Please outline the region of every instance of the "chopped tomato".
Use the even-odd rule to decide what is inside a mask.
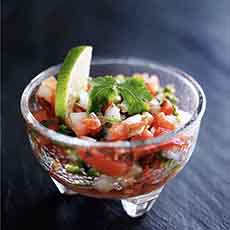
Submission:
[[[143,146],[137,147],[132,150],[133,158],[136,160],[138,160],[143,157],[148,155],[152,155],[156,153],[160,150],[160,146],[156,145],[150,145],[146,146]]]
[[[160,127],[156,128],[156,129],[154,133],[154,137],[156,137],[167,133],[171,131],[170,129],[162,128],[163,127]]]
[[[150,75],[152,76],[147,77],[149,76],[144,76],[144,78],[145,84],[150,93],[154,96],[156,96],[158,91],[159,85],[159,78],[155,75]]]
[[[122,176],[126,174],[129,168],[129,167],[125,162],[112,160],[110,157],[111,156],[107,156],[95,149],[92,149],[87,152],[87,150],[83,149],[79,150],[78,149],[78,153],[83,160],[88,164],[96,169],[100,172],[105,174],[109,176],[116,176],[114,177]]]
[[[101,127],[101,123],[99,119],[98,119],[96,115],[92,115],[92,113],[89,117],[88,114],[85,112],[80,112],[78,113],[70,113],[68,122],[70,127],[71,127],[76,134],[77,136],[81,136],[94,135],[98,133],[100,131]]]
[[[120,140],[127,140],[129,136],[129,128],[127,124],[123,123],[119,124],[115,124],[109,129],[108,134],[106,139],[111,141]]]
[[[147,88],[151,94],[152,96],[156,96],[157,94],[158,86],[154,84],[150,81],[151,82],[145,82],[145,84]]]
[[[141,134],[144,130],[146,123],[145,121],[141,121],[137,123],[128,124],[128,136],[130,137]]]
[[[50,119],[50,117],[46,110],[43,109],[37,112],[33,113],[33,115],[37,121],[42,122],[40,121],[45,121],[49,119]]]
[[[48,102],[52,107],[53,108],[54,108],[55,102],[56,87],[57,83],[56,79],[52,76],[43,81],[39,87],[37,92],[36,93],[36,97],[41,98]]]
[[[48,123],[46,126],[46,127],[55,131],[57,131],[59,127],[59,123],[58,119],[52,119],[47,121]]]
[[[101,123],[99,119],[91,118],[85,118],[83,121],[83,122],[87,128],[88,129],[92,130],[96,130],[101,127]]]
[[[87,83],[84,88],[87,92],[91,89],[91,85],[88,83]]]
[[[85,125],[81,124],[78,125],[73,127],[72,128],[72,129],[75,133],[77,136],[85,136],[89,134],[87,129],[86,129]]]
[[[160,169],[161,167],[161,160],[157,159],[154,160],[153,169]]]
[[[162,103],[161,110],[159,111],[164,112],[165,115],[169,115],[173,114],[173,109],[174,111],[173,106],[169,100],[164,100],[163,105]]]
[[[166,150],[166,149],[170,149],[174,147],[182,148],[186,146],[187,146],[187,142],[185,141],[181,138],[174,138],[169,141],[160,145],[161,149]]]
[[[163,171],[163,169],[161,167],[161,161],[157,159],[156,158],[153,162],[153,166],[150,168],[148,167],[144,168],[142,177],[139,179],[139,183],[146,184],[151,184],[155,181],[158,181],[160,176]]]
[[[54,111],[54,107],[52,107],[52,105],[42,98],[37,97],[36,100],[37,100],[39,105],[41,108],[41,110],[46,110],[47,113],[50,118],[55,116]]]
[[[142,147],[142,146],[134,148],[132,151],[133,156],[135,160],[139,160],[139,159],[148,155],[152,155],[160,151],[161,150],[166,150],[170,149],[174,147],[180,148],[180,149],[185,147],[187,146],[187,142],[183,140],[185,139],[179,138],[174,138],[169,141],[161,144],[154,145],[154,144]]]
[[[171,130],[174,130],[176,128],[175,124],[167,120],[167,119],[164,113],[160,112],[161,113],[156,114],[154,117],[153,125],[155,128],[160,127]]]
[[[149,130],[145,129],[142,133],[142,134],[132,137],[131,140],[134,141],[143,140],[143,141],[153,137],[153,135]]]
[[[50,144],[51,142],[49,139],[41,135],[37,135],[35,138],[38,144],[42,145],[41,146]]]

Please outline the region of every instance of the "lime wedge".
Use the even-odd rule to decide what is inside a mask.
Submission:
[[[56,116],[61,117],[59,118],[65,119],[69,112],[72,112],[74,103],[79,96],[80,91],[87,85],[90,68],[90,64],[92,55],[92,46],[80,46],[71,49],[68,53],[60,70],[58,74],[57,81],[57,85],[55,103],[55,110]]]

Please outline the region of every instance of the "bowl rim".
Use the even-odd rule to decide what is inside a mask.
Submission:
[[[81,139],[77,137],[71,137],[57,132],[47,128],[38,122],[34,117],[30,111],[29,106],[29,101],[31,94],[36,87],[48,76],[57,74],[62,64],[52,66],[38,74],[36,77],[31,80],[24,90],[22,94],[20,104],[21,112],[27,124],[31,125],[33,129],[51,140],[68,146],[75,147],[97,147],[120,148],[129,148],[138,147],[166,142],[172,138],[173,138],[179,133],[193,126],[196,122],[201,120],[204,114],[206,107],[206,97],[202,88],[200,85],[193,77],[181,70],[172,66],[167,65],[163,65],[146,59],[142,59],[133,57],[123,57],[121,58],[95,58],[91,63],[91,65],[104,65],[121,64],[139,66],[153,68],[166,72],[171,73],[177,74],[177,77],[189,84],[197,94],[198,98],[198,105],[196,109],[193,113],[189,121],[182,126],[173,131],[166,134],[143,141],[107,141],[109,142],[101,141],[94,142],[87,140]]]

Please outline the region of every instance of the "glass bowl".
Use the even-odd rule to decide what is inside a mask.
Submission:
[[[200,125],[206,106],[206,99],[203,91],[199,84],[190,76],[178,69],[144,60],[132,58],[114,58],[112,59],[97,59],[92,62],[90,76],[94,77],[106,75],[116,75],[121,74],[129,76],[135,73],[144,73],[155,74],[159,76],[161,85],[172,84],[176,87],[176,95],[179,99],[179,108],[190,113],[191,117],[183,126],[167,134],[144,141],[95,142],[89,140],[85,140],[60,134],[42,125],[33,117],[32,113],[36,107],[34,94],[42,81],[52,75],[56,77],[61,65],[54,66],[42,72],[31,81],[25,89],[21,98],[21,111],[25,120],[28,136],[35,156],[43,167],[48,173],[60,192],[64,194],[79,194],[99,198],[120,199],[123,207],[127,214],[132,217],[140,216],[150,210],[166,183],[178,173],[183,168],[190,158],[196,144]],[[79,155],[84,157],[89,165],[93,161],[97,163],[96,165],[103,165],[102,175],[91,175],[80,173],[71,173],[66,170],[66,164],[79,159]],[[128,167],[132,169],[124,176],[119,174]],[[114,173],[111,175],[110,170],[113,169]],[[162,154],[168,158],[161,158]],[[135,165],[143,165],[139,168]]]

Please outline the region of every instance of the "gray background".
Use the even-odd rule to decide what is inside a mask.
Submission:
[[[2,226],[4,230],[27,229],[68,229],[135,230],[160,230],[164,229],[177,230],[199,230],[203,229],[222,230],[230,230],[230,124],[229,120],[230,108],[229,102],[230,90],[230,25],[230,0],[195,0],[191,1],[155,0],[145,0],[141,1],[129,0],[66,1],[62,0],[51,1],[25,0],[18,1],[6,0],[3,3],[3,43],[2,52],[3,56],[2,87],[3,114],[2,119],[3,130],[2,167]],[[20,96],[24,87],[37,73],[51,65],[61,62],[69,48],[84,43],[89,43],[95,46],[94,55],[99,56],[132,56],[141,57],[177,66],[191,74],[198,80],[203,87],[208,99],[207,110],[202,125],[198,144],[190,162],[187,166],[178,176],[167,185],[153,209],[145,217],[134,220],[125,215],[118,202],[81,197],[66,197],[60,195],[48,176],[40,167],[33,157],[25,132],[22,118],[19,109]]]

